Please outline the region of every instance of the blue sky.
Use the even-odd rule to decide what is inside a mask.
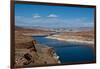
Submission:
[[[37,26],[44,27],[53,28],[57,28],[62,27],[60,28],[65,27],[63,28],[72,27],[93,27],[94,21],[94,8],[87,8],[75,7],[59,6],[52,6],[42,5],[38,5],[22,4],[16,4],[15,7],[15,24],[18,26],[32,26],[30,27],[34,26],[32,27]]]

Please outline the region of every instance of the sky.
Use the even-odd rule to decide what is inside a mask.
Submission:
[[[33,4],[35,5],[25,4],[15,4],[15,24],[16,26],[20,26],[27,27],[25,26],[32,27],[39,27],[54,28],[60,28],[75,27],[93,27],[94,23],[94,8],[87,8],[79,7],[59,6],[51,6],[43,5],[39,5]]]

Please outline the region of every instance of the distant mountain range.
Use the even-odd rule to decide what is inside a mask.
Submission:
[[[78,27],[70,28],[72,27],[62,28],[50,28],[37,26],[25,26],[23,27],[19,26],[15,26],[15,29],[39,29],[43,30],[56,31],[90,31],[94,29],[93,27]]]
[[[15,26],[15,29],[23,29],[23,27],[17,26]]]

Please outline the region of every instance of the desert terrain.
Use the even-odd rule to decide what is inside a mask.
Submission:
[[[35,32],[35,35],[36,34],[42,32],[40,30],[36,31],[36,33],[35,30],[23,29],[16,29],[15,32],[15,63],[14,67],[23,67],[34,66],[39,65],[54,64],[58,64],[59,62],[58,58],[57,60],[55,53],[56,54],[53,48],[49,47],[44,45],[38,44],[39,43],[35,41],[31,36],[23,35],[24,34],[31,32]]]
[[[47,35],[46,39],[47,38],[60,40],[73,42],[86,43],[92,44],[93,47],[94,45],[94,32],[93,30],[89,31],[71,32],[73,31],[66,32],[62,32],[56,33],[55,32],[57,31],[51,31],[39,29],[27,29],[19,28],[15,28],[15,67],[23,67],[32,66],[39,65],[54,64],[59,64],[60,62],[60,60],[56,57],[58,56],[54,54],[56,54],[53,48],[49,47],[45,45],[40,44],[35,40],[31,37],[34,35]],[[55,33],[55,34],[50,35],[48,34],[52,34],[50,33]]]
[[[83,31],[79,32],[65,32],[58,34],[46,37],[48,38],[60,40],[66,41],[75,42],[85,43],[94,44],[94,31]]]

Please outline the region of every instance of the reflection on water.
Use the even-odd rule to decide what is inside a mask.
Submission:
[[[54,48],[57,54],[60,58],[59,58],[62,63],[71,62],[91,62],[95,60],[95,55],[94,54],[93,47],[90,46],[92,45],[85,44],[81,44],[72,42],[68,42],[56,40],[43,37],[42,37],[36,36],[38,37],[33,37],[38,43],[47,45]]]

